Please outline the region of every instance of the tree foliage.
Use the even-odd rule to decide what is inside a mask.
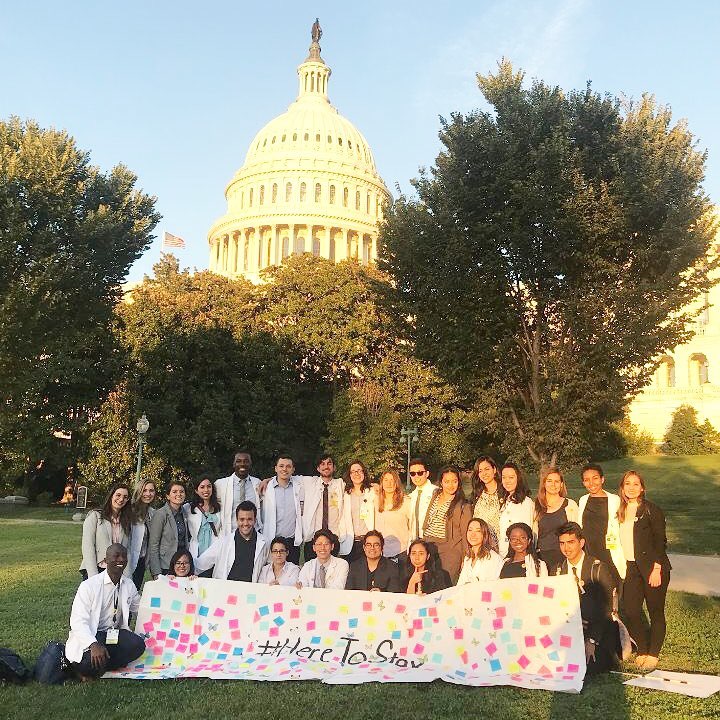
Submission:
[[[673,414],[664,438],[663,451],[670,455],[698,455],[720,453],[720,435],[707,419],[701,425],[698,421],[697,412],[695,408],[689,405],[681,405]]]
[[[434,167],[413,183],[418,197],[401,197],[390,210],[381,238],[382,268],[394,279],[389,299],[393,316],[402,320],[401,330],[421,358],[433,362],[444,375],[474,394],[505,453],[540,465],[581,462],[592,453],[595,438],[607,432],[609,422],[620,420],[625,402],[646,383],[653,368],[653,357],[689,338],[687,304],[709,286],[707,252],[713,232],[708,200],[701,188],[705,155],[695,149],[693,137],[682,122],[672,125],[671,113],[648,96],[623,108],[618,100],[587,90],[567,93],[536,80],[526,89],[523,76],[503,60],[496,75],[478,76],[479,87],[492,110],[452,115],[439,134],[444,145]]]
[[[120,359],[115,336],[111,331],[114,308],[120,296],[120,286],[130,266],[148,246],[159,216],[154,209],[155,200],[135,188],[136,177],[121,164],[106,174],[90,164],[89,158],[66,133],[15,119],[0,122],[0,466],[8,472],[19,472],[56,450],[55,434],[71,434],[79,432],[115,383]]]

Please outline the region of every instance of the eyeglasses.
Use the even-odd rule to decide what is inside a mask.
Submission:
[[[427,474],[427,470],[422,470],[424,471],[411,471],[409,472],[410,476],[420,476],[425,474],[426,472]]]
[[[271,552],[274,553],[284,554],[288,553],[288,550],[284,548],[280,549],[272,549]]]
[[[363,470],[361,469],[353,469],[355,470],[350,470],[350,474],[363,474]]]
[[[363,545],[367,548],[372,549],[379,549],[383,546],[379,543],[366,543]]]
[[[187,561],[184,561],[180,560],[175,562],[175,566],[188,566],[191,564]]]

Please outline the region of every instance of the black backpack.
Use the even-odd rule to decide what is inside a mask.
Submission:
[[[0,681],[4,681],[17,684],[21,684],[30,679],[31,673],[17,653],[7,648],[0,648]]]
[[[57,641],[50,641],[43,649],[37,659],[34,671],[34,675],[37,682],[44,684],[57,685],[64,684],[65,681],[70,678],[70,665],[65,656],[65,645]]]

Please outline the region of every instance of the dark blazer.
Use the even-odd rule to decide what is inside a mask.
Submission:
[[[385,557],[381,557],[377,568],[374,575],[374,587],[387,592],[401,592],[398,564]],[[350,564],[349,572],[344,589],[353,590],[370,590],[369,583],[369,571],[366,558],[362,557]]]
[[[638,509],[633,528],[633,538],[635,561],[639,571],[646,583],[655,563],[660,564],[664,573],[669,572],[671,565],[666,552],[667,544],[665,518],[661,509],[655,504],[648,500],[644,500]]]
[[[423,575],[422,590],[424,594],[428,594],[453,587],[453,584],[449,574],[441,566],[438,558],[433,572]],[[408,568],[401,579],[401,584],[402,592],[406,592],[410,579],[414,573],[414,568]]]
[[[612,615],[612,596],[614,581],[609,569],[604,563],[589,555],[585,554],[581,568],[580,578],[583,591],[580,595],[580,608],[585,638],[594,640],[598,645],[602,645],[603,637],[607,631],[607,627]],[[568,574],[568,561],[564,560],[560,569],[560,574]],[[592,569],[595,564],[597,569]]]

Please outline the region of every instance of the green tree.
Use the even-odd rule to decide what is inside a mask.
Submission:
[[[542,467],[559,462],[568,465],[586,459],[610,422],[620,420],[626,401],[648,381],[656,355],[690,337],[688,303],[710,285],[708,270],[717,264],[706,259],[713,231],[708,199],[702,190],[705,155],[695,149],[694,139],[683,123],[672,124],[671,113],[648,96],[623,108],[618,100],[586,91],[567,93],[538,81],[524,88],[523,77],[504,60],[495,75],[478,76],[479,86],[491,109],[443,120],[441,137],[444,147],[431,171],[414,182],[418,198],[402,197],[391,207],[381,238],[382,267],[394,280],[388,303],[418,355],[477,398],[477,404],[485,408],[488,425],[507,454]]]
[[[670,455],[695,455],[712,454],[720,452],[720,436],[707,419],[703,424],[699,424],[696,409],[689,405],[681,405],[673,414],[664,438],[664,452]]]
[[[147,249],[160,216],[154,210],[155,199],[135,189],[136,177],[121,164],[105,174],[90,164],[89,158],[65,132],[41,129],[37,124],[14,118],[0,122],[0,468],[9,474],[20,473],[55,451],[58,435],[69,435],[73,457],[82,453],[82,430],[116,381],[121,359],[111,326],[122,283],[130,265]]]

